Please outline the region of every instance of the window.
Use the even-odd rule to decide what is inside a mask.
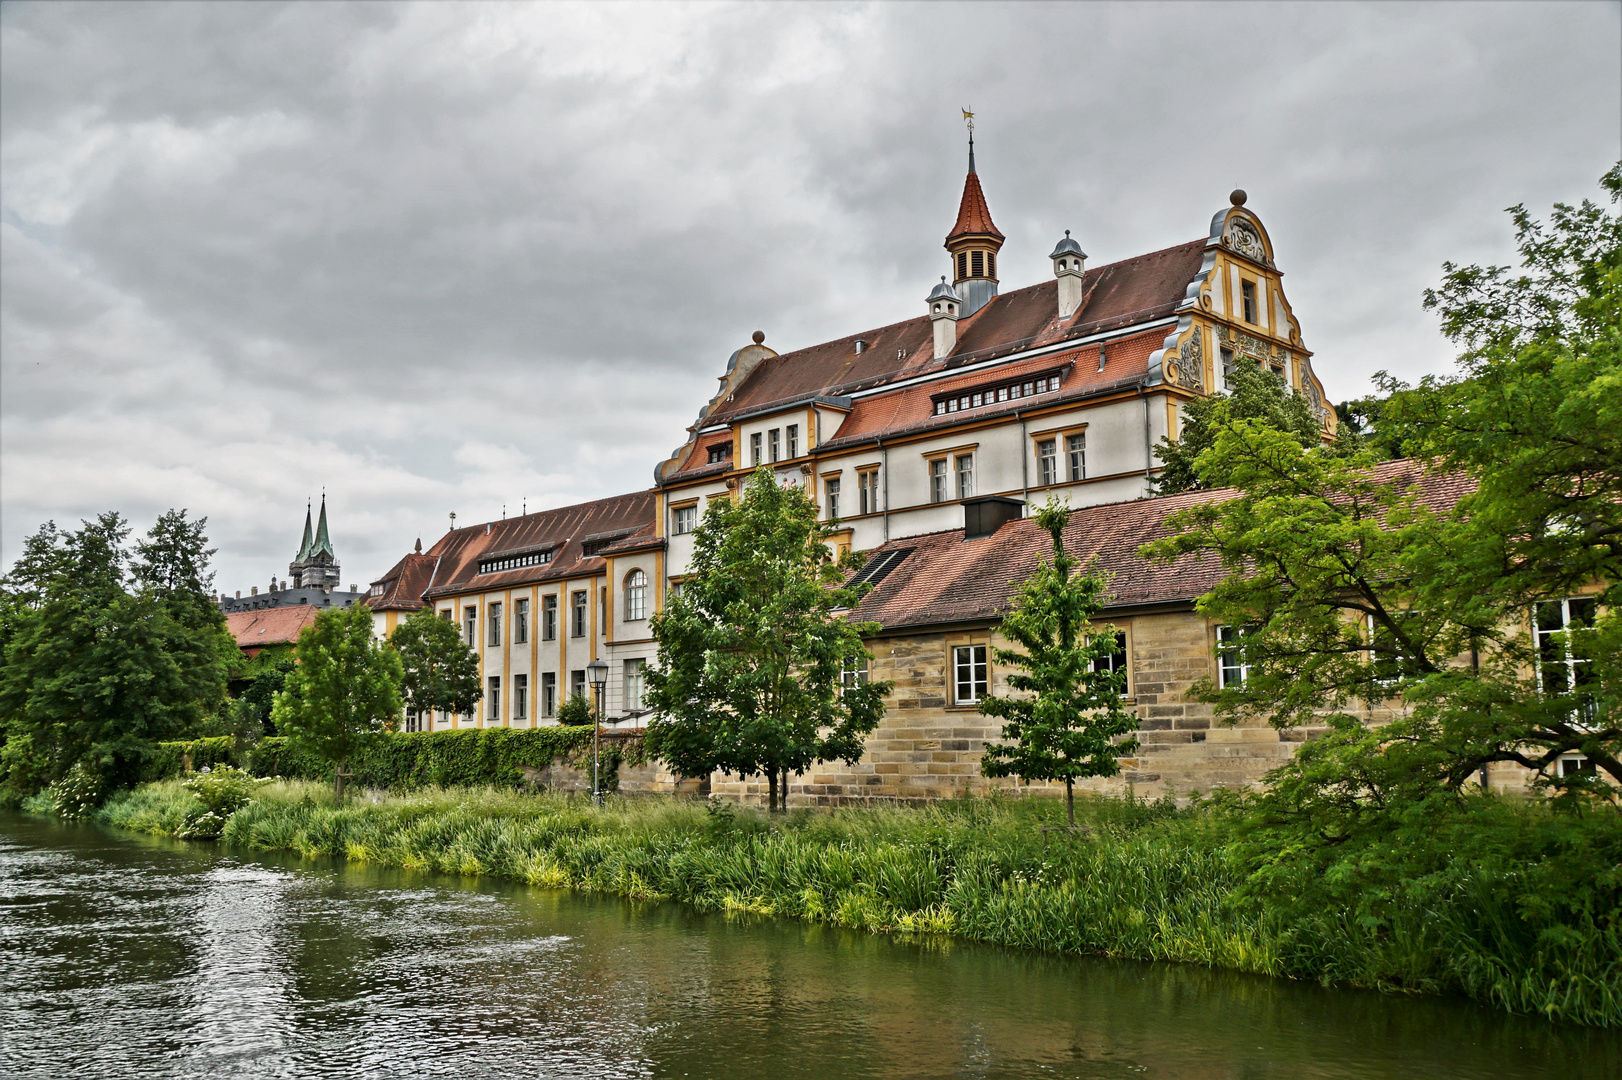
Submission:
[[[957,256],[957,276],[958,280],[966,279],[969,275],[968,262],[968,256],[966,252],[960,252]]]
[[[1057,443],[1055,439],[1044,439],[1037,442],[1037,457],[1038,463],[1039,485],[1050,485],[1058,482],[1057,449]]]
[[[497,557],[480,561],[477,571],[480,575],[533,566],[547,565],[551,560],[552,550],[543,550]]]
[[[974,458],[972,454],[962,454],[956,456],[955,462],[956,468],[957,498],[966,499],[972,497],[974,493]]]
[[[491,722],[498,722],[501,717],[501,678],[497,676],[490,676],[487,681],[486,699],[489,707],[488,718]]]
[[[1219,626],[1217,630],[1219,679],[1219,688],[1236,687],[1242,685],[1248,678],[1250,666],[1243,654],[1242,642],[1248,631],[1245,627]]]
[[[1574,777],[1582,773],[1595,774],[1597,770],[1594,762],[1584,755],[1576,754],[1561,757],[1558,761],[1558,775],[1562,778]]]
[[[540,693],[540,715],[544,718],[550,718],[555,716],[557,709],[557,675],[551,671],[541,674]]]
[[[996,278],[996,254],[992,252],[987,252],[986,257],[987,266],[986,277]]]
[[[1417,676],[1419,669],[1413,657],[1405,654],[1392,631],[1370,615],[1367,620],[1370,660],[1375,683],[1384,687],[1391,687],[1402,679]],[[1402,616],[1400,612],[1396,614],[1400,622]]]
[[[1114,651],[1104,656],[1095,658],[1092,665],[1095,672],[1125,672],[1128,666],[1127,643],[1125,631],[1117,631],[1114,636]],[[1127,690],[1124,674],[1120,686],[1123,693]]]
[[[780,460],[781,441],[780,438],[780,429],[774,428],[769,430],[767,434],[768,438],[769,458],[770,462],[775,463]]]
[[[725,461],[730,458],[732,445],[730,441],[713,445],[708,450],[708,463],[713,464]]]
[[[1030,380],[955,390],[932,396],[933,412],[937,416],[974,409],[1024,397],[1058,391],[1061,387],[1064,368],[1043,371]]]
[[[571,637],[582,637],[586,636],[588,625],[588,592],[583,590],[573,592],[571,598],[572,616]]]
[[[1586,714],[1594,709],[1590,688],[1593,682],[1591,663],[1581,647],[1581,632],[1592,628],[1595,605],[1593,598],[1573,598],[1538,603],[1533,616],[1539,687],[1544,694],[1553,696],[1576,693],[1584,696],[1583,707]]]
[[[839,498],[841,483],[839,478],[830,478],[825,481],[825,501],[828,520],[833,521],[840,517]]]
[[[948,461],[944,458],[929,461],[930,479],[930,499],[934,504],[946,501],[948,493]]]
[[[688,505],[672,509],[672,524],[671,529],[672,535],[683,535],[693,533],[696,519],[696,505]]]
[[[843,658],[841,669],[840,691],[841,695],[846,691],[869,683],[870,679],[869,666],[869,658],[865,653],[860,656]]]
[[[587,693],[586,674],[585,669],[576,669],[571,671],[570,678],[570,698],[577,697],[585,698]]]
[[[910,547],[886,550],[872,554],[848,583],[849,587],[864,584],[877,585],[909,555],[916,549]]]
[[[445,608],[439,610],[439,617],[447,621],[453,621],[454,617],[453,608]]]
[[[500,646],[502,642],[502,625],[503,605],[499,602],[490,602],[487,608],[487,621],[489,634],[488,645],[492,647]]]
[[[750,435],[751,457],[751,466],[757,466],[761,463],[762,457],[762,442],[763,436],[759,431]]]
[[[558,595],[554,594],[542,597],[541,622],[541,634],[542,640],[551,641],[557,638]]]
[[[954,689],[954,704],[975,704],[987,694],[987,645],[969,645],[953,647]]]
[[[1254,324],[1258,323],[1256,284],[1250,281],[1242,281],[1241,285],[1242,303],[1242,314],[1245,321]]]
[[[859,508],[859,513],[865,515],[878,512],[879,508],[878,497],[878,471],[858,472]]]
[[[513,679],[513,715],[515,720],[528,720],[528,674],[514,674]]]
[[[634,712],[643,710],[643,669],[644,661],[640,659],[626,659],[623,666],[624,708],[626,712]]]
[[[1070,482],[1079,482],[1085,479],[1085,433],[1066,436],[1066,449],[1068,464],[1068,474]]]
[[[1235,355],[1231,348],[1223,347],[1219,349],[1221,365],[1221,388],[1226,389],[1230,383]]]
[[[526,598],[521,598],[515,601],[514,621],[513,626],[515,643],[521,644],[529,642],[529,629],[530,601]]]
[[[798,445],[799,441],[799,426],[795,425],[788,425],[785,429],[786,451],[786,457],[790,459],[797,457],[799,453]]]
[[[625,619],[630,622],[647,618],[647,599],[648,583],[646,574],[640,569],[634,569],[625,577]]]
[[[984,276],[984,253],[980,251],[973,251],[971,255],[972,276],[977,278]]]
[[[464,642],[471,648],[476,647],[478,638],[476,634],[477,620],[477,607],[470,605],[464,607]]]

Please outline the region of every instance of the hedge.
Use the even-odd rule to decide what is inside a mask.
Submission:
[[[429,785],[447,786],[510,785],[520,781],[519,765],[541,768],[558,763],[589,770],[592,730],[590,725],[531,729],[475,729],[427,733],[383,733],[347,763],[353,783],[366,787],[406,790]],[[332,779],[332,764],[289,746],[283,737],[266,737],[251,746],[244,766],[254,775],[325,781]],[[229,737],[160,744],[144,779],[163,779],[181,774],[184,754],[190,748],[193,769],[230,761],[232,741]],[[602,747],[605,788],[616,789],[620,762],[639,763],[643,760],[641,736],[606,732]]]

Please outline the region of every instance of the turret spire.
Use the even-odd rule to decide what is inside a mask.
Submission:
[[[328,532],[327,513],[324,493],[323,493],[318,525],[312,549],[309,555],[324,553],[335,558]]]
[[[962,318],[972,315],[997,295],[996,259],[1005,238],[992,220],[976,169],[973,139],[973,111],[962,109],[964,120],[969,130],[969,165],[956,222],[946,238],[945,246],[951,255],[954,273],[952,282],[963,301]]]
[[[295,557],[295,562],[301,562],[309,557],[312,541],[312,524],[311,511],[312,503],[307,500],[307,510],[301,545]]]

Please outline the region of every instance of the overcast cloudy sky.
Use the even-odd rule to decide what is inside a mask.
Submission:
[[[1447,369],[1452,352],[1419,302],[1443,261],[1508,261],[1507,205],[1582,200],[1622,148],[1622,7],[1615,3],[850,5],[260,4],[6,4],[0,11],[0,566],[38,525],[117,507],[141,526],[172,505],[209,517],[224,590],[265,584],[294,555],[306,497],[326,489],[345,579],[366,583],[421,538],[431,544],[454,510],[463,523],[645,487],[753,329],[781,351],[915,315],[939,273],[964,174],[963,105],[978,112],[978,166],[1005,244],[1004,287],[1043,280],[1052,243],[1069,227],[1098,264],[1198,237],[1237,183],[1269,228],[1315,365],[1335,399],[1361,395],[1379,368],[1410,377]]]

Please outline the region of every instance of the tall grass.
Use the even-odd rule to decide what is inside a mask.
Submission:
[[[1084,833],[1040,829],[1060,821],[1057,803],[1015,799],[965,799],[918,809],[799,811],[774,820],[750,810],[692,802],[611,800],[604,809],[559,795],[530,796],[494,789],[428,789],[396,796],[373,794],[337,806],[324,786],[292,782],[274,785],[230,818],[222,840],[240,845],[461,874],[501,876],[535,885],[685,902],[703,910],[793,917],[875,932],[949,934],[1021,948],[1196,963],[1254,973],[1409,991],[1463,993],[1499,1008],[1604,1026],[1622,1025],[1622,950],[1617,919],[1602,916],[1618,885],[1612,880],[1579,915],[1543,904],[1527,883],[1536,868],[1487,859],[1411,887],[1407,896],[1382,897],[1377,919],[1361,893],[1336,890],[1312,873],[1281,885],[1276,866],[1263,889],[1253,879],[1255,836],[1237,843],[1238,823],[1217,812],[1103,797],[1077,800]],[[159,832],[184,816],[183,789],[160,783],[120,796],[102,812],[109,823]]]

